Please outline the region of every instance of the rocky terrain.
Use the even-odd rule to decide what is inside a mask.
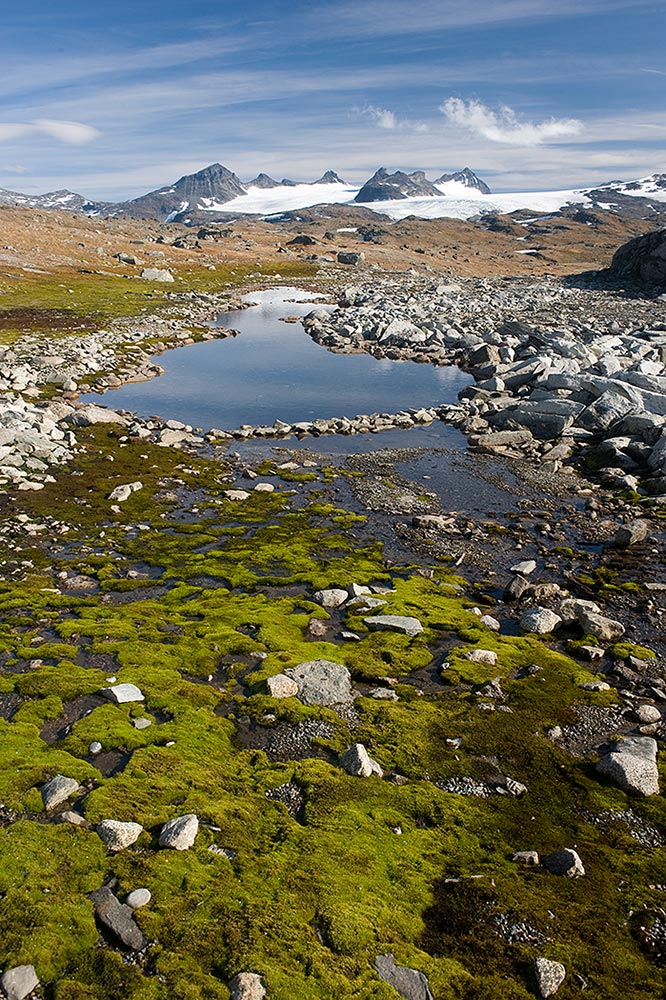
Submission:
[[[0,531],[4,543],[0,571],[0,986],[9,1000],[292,1000],[396,1000],[526,1000],[533,997],[651,1000],[663,992],[666,918],[663,720],[666,709],[666,548],[664,544],[666,304],[655,286],[638,296],[625,275],[544,277],[544,262],[513,256],[515,218],[488,225],[402,223],[371,234],[338,232],[330,215],[201,231],[5,209],[0,295]],[[269,457],[236,451],[244,434],[204,433],[175,421],[151,421],[79,401],[80,389],[155,376],[154,353],[219,333],[206,326],[213,313],[240,307],[239,291],[294,279],[336,295],[336,311],[313,310],[305,326],[325,348],[465,367],[475,380],[455,407],[359,417],[357,423],[260,429],[260,437],[318,433],[321,455],[290,439]],[[326,433],[423,424],[440,417],[461,428],[471,447],[457,457],[458,477],[474,474],[478,495],[453,508],[436,454],[382,452],[335,462],[326,453]],[[569,247],[600,269],[636,223],[558,218],[518,229],[548,243],[557,274],[571,273]]]

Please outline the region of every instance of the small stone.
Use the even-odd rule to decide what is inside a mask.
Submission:
[[[536,569],[536,561],[531,559],[532,560],[523,560],[510,567],[510,572],[518,574],[522,576],[527,576],[533,573]]]
[[[101,821],[97,826],[96,831],[110,852],[118,852],[134,844],[144,830],[140,824],[133,822],[126,822],[109,819]]]
[[[195,814],[186,814],[168,821],[162,828],[159,839],[159,846],[180,851],[189,849],[193,845],[198,832],[199,821]]]
[[[317,639],[325,636],[328,630],[328,626],[327,622],[316,618],[311,618],[308,623],[306,633],[308,637]]]
[[[540,607],[534,607],[525,612],[521,619],[520,624],[521,629],[527,632],[540,635],[550,633],[561,623],[562,619],[555,613],[549,609]]]
[[[266,992],[260,975],[254,973],[242,972],[233,977],[228,986],[230,994],[230,1000],[264,1000]]]
[[[141,273],[141,278],[145,280],[160,282],[174,282],[174,278],[172,274],[168,269],[148,268],[144,268]]]
[[[325,608],[337,608],[345,604],[349,597],[347,591],[340,588],[328,588],[313,593],[313,600]]]
[[[517,863],[529,867],[535,867],[539,865],[540,861],[538,852],[534,851],[518,851],[513,854],[512,860]]]
[[[144,906],[148,904],[152,898],[150,890],[146,888],[138,888],[129,893],[126,899],[126,904],[133,910]]]
[[[363,618],[364,622],[370,631],[390,631],[408,635],[408,636],[413,637],[423,632],[423,626],[417,618],[408,616],[386,615]]]
[[[0,979],[0,984],[7,1000],[23,1000],[40,985],[34,966],[30,965],[21,965],[5,971]]]
[[[255,492],[261,492],[270,493],[274,492],[275,488],[273,484],[267,483],[257,483],[253,488]]]
[[[250,492],[243,490],[232,490],[223,490],[223,494],[229,501],[242,501],[247,500],[251,496]]]
[[[144,717],[140,717],[132,720],[132,724],[136,730],[142,730],[149,727],[153,724],[150,719]]]
[[[484,615],[479,618],[480,623],[488,628],[493,631],[499,632],[501,627],[500,623],[497,619],[490,615]]]
[[[534,972],[539,996],[544,1000],[552,996],[556,993],[566,977],[566,970],[563,964],[541,957],[536,957],[534,964]]]
[[[293,679],[282,673],[280,673],[267,679],[267,686],[269,694],[273,697],[279,699],[297,696],[299,690],[298,685]]]
[[[644,703],[635,707],[635,714],[639,722],[646,725],[661,722],[661,713],[659,709],[652,705]]]
[[[103,750],[102,744],[98,741],[93,741],[89,746],[89,753],[93,755],[99,754]]]
[[[561,875],[570,878],[585,876],[585,870],[579,855],[575,850],[567,848],[562,848],[549,855],[542,858],[542,862],[545,868],[552,874]]]
[[[364,745],[358,742],[352,746],[341,755],[340,763],[344,770],[351,775],[366,778],[376,774],[379,777],[383,777],[383,771],[377,762],[370,758]]]
[[[48,811],[56,808],[77,792],[79,788],[79,782],[75,779],[59,774],[54,777],[42,787],[41,792],[45,808]]]
[[[88,826],[87,822],[84,817],[73,811],[69,810],[58,814],[53,818],[53,822],[57,824],[60,823],[68,823],[74,826]]]
[[[134,483],[120,485],[114,488],[108,496],[108,499],[117,502],[124,502],[130,497],[132,493],[137,491],[143,488],[141,482],[132,482]]]
[[[101,689],[100,693],[109,700],[119,704],[141,701],[145,700],[142,692],[136,685],[129,683],[122,683],[110,687]]]
[[[596,681],[583,682],[579,686],[582,690],[595,691],[606,691],[611,690],[611,685],[604,681],[596,680]]]
[[[497,653],[491,650],[481,649],[467,650],[464,655],[466,659],[474,663],[495,666],[498,658]]]

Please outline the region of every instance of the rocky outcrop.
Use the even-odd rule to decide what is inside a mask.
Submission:
[[[443,197],[443,192],[427,179],[423,171],[416,171],[410,174],[399,171],[390,174],[382,166],[362,187],[353,201],[360,203],[366,203],[416,197]]]
[[[608,273],[612,278],[630,282],[640,286],[649,292],[660,293],[666,292],[666,228],[633,238],[617,250],[613,258]]]

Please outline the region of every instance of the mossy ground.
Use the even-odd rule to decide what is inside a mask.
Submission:
[[[580,692],[587,669],[538,639],[497,636],[480,625],[463,583],[440,565],[429,579],[408,568],[388,568],[361,519],[315,497],[292,505],[293,482],[239,504],[224,499],[225,467],[143,443],[121,446],[114,431],[99,427],[79,434],[86,449],[59,482],[7,504],[5,514],[27,513],[33,523],[50,517],[70,528],[47,545],[17,540],[6,556],[0,599],[0,696],[15,698],[12,718],[0,721],[0,795],[6,824],[0,833],[0,964],[34,963],[48,996],[60,1000],[226,1000],[228,978],[244,969],[262,973],[272,1000],[390,1000],[397,995],[373,972],[374,957],[386,951],[428,975],[435,1000],[532,997],[528,968],[536,953],[563,961],[570,972],[559,996],[577,997],[583,976],[589,1000],[652,1000],[661,993],[661,973],[632,931],[632,914],[663,905],[663,855],[634,841],[620,822],[610,832],[590,820],[604,811],[631,808],[647,823],[664,828],[663,799],[634,801],[597,779],[589,762],[568,756],[543,735],[548,726],[569,722],[573,702],[607,703],[609,695]],[[426,630],[414,639],[390,633],[368,633],[361,612],[344,619],[361,641],[343,642],[336,627],[324,639],[312,640],[306,630],[310,618],[331,619],[310,595],[322,586],[391,582],[383,612],[418,616]],[[264,680],[288,666],[319,657],[344,662],[361,688],[355,727],[333,711],[269,698]],[[118,896],[147,885],[154,898],[136,917],[151,945],[143,959],[131,963],[108,939],[100,943],[88,892],[115,877]],[[329,722],[328,760],[314,755],[281,762],[237,739],[236,720],[249,717],[260,732],[277,724],[314,718]],[[91,827],[54,826],[43,813],[38,787],[55,772],[74,777],[84,786],[77,807]],[[97,704],[89,714],[74,715],[56,743],[41,737],[79,699],[99,691],[109,674],[142,687],[146,704]],[[572,881],[519,867],[509,859],[516,849],[547,851],[574,845],[585,862],[587,877]],[[497,769],[529,786],[526,797],[468,798],[445,792],[436,783],[460,775],[484,780]],[[335,753],[361,740],[386,771],[405,775],[407,783],[348,777],[335,763]],[[166,819],[194,811],[203,823],[193,849],[182,853],[156,850],[156,835]],[[103,818],[138,821],[145,831],[133,848],[108,856],[93,826]],[[499,675],[510,712],[480,710],[474,688]],[[92,740],[130,757],[122,771],[105,776],[87,750]],[[306,805],[297,820],[265,793],[289,781],[298,785]],[[114,485],[139,479],[145,484],[114,515],[107,497]],[[398,702],[368,698],[368,688],[386,676],[397,679]],[[90,576],[97,589],[71,595],[56,573]],[[492,669],[463,658],[474,646],[497,651],[498,663]],[[502,925],[528,926],[527,937],[509,941]],[[436,674],[445,658],[456,683],[437,683]],[[435,681],[418,694],[419,679],[433,669]],[[515,676],[532,662],[543,668],[533,676]],[[131,723],[140,715],[154,722],[140,732]]]

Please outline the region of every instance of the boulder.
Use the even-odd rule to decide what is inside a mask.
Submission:
[[[393,987],[404,1000],[434,1000],[430,989],[428,980],[424,973],[414,969],[396,964],[393,954],[389,953],[375,957],[375,968],[379,977]]]
[[[8,1000],[23,1000],[40,985],[34,966],[30,965],[21,965],[10,969],[4,972],[0,978],[0,985],[4,994]]]
[[[318,705],[331,706],[352,702],[351,681],[351,676],[347,668],[341,664],[323,659],[318,659],[301,663],[284,671],[285,675],[296,682],[298,689],[298,697],[305,705]]]
[[[659,778],[657,764],[657,742],[652,737],[623,737],[613,747],[611,751],[603,756],[596,766],[596,771],[630,794],[641,796],[649,796],[659,794]]]
[[[141,273],[141,278],[145,280],[161,282],[174,282],[174,278],[172,274],[168,269],[148,268],[144,268]]]
[[[656,706],[644,703],[635,707],[635,714],[639,722],[644,725],[650,725],[661,722],[661,712]]]
[[[266,992],[262,982],[261,976],[255,973],[242,972],[233,977],[228,985],[230,994],[230,1000],[264,1000]]]
[[[96,831],[111,853],[118,852],[132,845],[139,837],[143,831],[143,827],[139,824],[134,822],[126,822],[109,819],[99,822]]]
[[[650,526],[649,522],[643,519],[636,519],[628,524],[620,526],[617,531],[614,540],[614,544],[616,548],[625,548],[643,541],[648,537],[650,530]]]
[[[413,637],[423,632],[423,626],[417,618],[408,616],[390,615],[380,615],[376,616],[364,618],[364,623],[370,631],[389,631],[404,634]]]
[[[585,870],[579,855],[575,850],[568,848],[562,848],[542,858],[542,865],[552,874],[564,876],[570,878],[585,876]]]
[[[364,745],[358,742],[346,750],[342,755],[340,759],[340,763],[344,770],[351,775],[361,777],[369,777],[375,775],[383,778],[383,772],[379,764],[370,757]]]
[[[637,237],[622,245],[614,255],[608,272],[613,278],[630,281],[656,293],[666,291],[666,229],[661,229]]]
[[[79,782],[75,779],[58,774],[45,784],[41,789],[42,798],[44,803],[44,807],[48,811],[55,809],[78,791],[79,787]]]
[[[473,649],[465,652],[464,657],[473,663],[495,666],[498,658],[497,653],[491,650],[481,649]]]
[[[337,253],[337,260],[339,264],[355,266],[363,263],[365,259],[363,252],[356,252],[342,251]]]
[[[199,821],[195,814],[186,814],[182,816],[176,817],[164,824],[161,830],[159,838],[159,846],[180,851],[186,850],[192,847],[198,832]]]
[[[578,620],[585,633],[596,636],[602,642],[613,642],[618,640],[625,632],[624,626],[620,623],[614,620],[593,612],[584,611],[578,615]]]
[[[93,903],[98,920],[115,936],[124,948],[133,951],[141,950],[147,942],[134,919],[132,908],[118,900],[109,887],[105,886],[89,894],[89,897]]]
[[[528,867],[537,867],[540,862],[539,853],[530,849],[529,851],[518,851],[513,854],[512,859],[515,863]]]
[[[537,989],[539,996],[545,1000],[556,993],[566,977],[566,970],[563,964],[541,957],[537,957],[534,962],[534,972]]]
[[[530,559],[528,560],[523,560],[510,567],[510,572],[522,575],[523,576],[528,576],[536,570],[536,560]]]
[[[549,609],[541,607],[535,607],[527,610],[520,620],[520,628],[527,632],[540,635],[550,633],[561,623],[562,619],[556,613]]]

